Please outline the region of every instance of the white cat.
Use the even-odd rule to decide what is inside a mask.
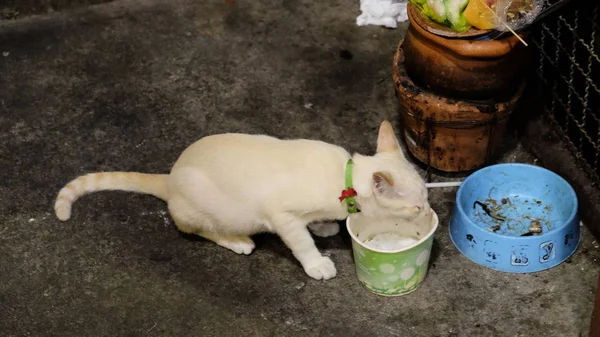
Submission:
[[[70,219],[72,203],[82,195],[102,190],[121,190],[151,194],[166,201],[171,215],[178,228],[183,232],[197,234],[239,254],[250,254],[255,247],[251,235],[261,232],[277,233],[291,250],[309,276],[316,279],[330,279],[336,275],[336,269],[332,261],[318,252],[308,229],[321,236],[335,235],[340,230],[335,220],[344,220],[348,215],[347,200],[340,202],[340,194],[346,189],[345,173],[349,158],[354,162],[351,181],[356,192],[356,203],[361,212],[369,217],[394,216],[413,218],[429,207],[424,182],[412,165],[404,156],[389,122],[385,121],[380,126],[376,155],[372,156],[352,155],[341,147],[314,140],[282,140],[263,135],[225,134],[208,136],[194,143],[183,152],[169,174],[147,174],[128,172],[91,173],[73,180],[59,192],[55,205],[56,216],[63,221]]]

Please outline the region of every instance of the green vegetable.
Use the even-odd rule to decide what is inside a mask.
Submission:
[[[451,25],[452,29],[458,32],[463,32],[471,29],[469,24],[462,14],[469,2],[469,0],[445,0],[445,3],[447,11],[447,18]]]
[[[438,23],[449,27],[457,32],[464,32],[472,28],[463,15],[465,9],[469,2],[469,0],[408,0],[412,3],[430,19]]]
[[[432,12],[432,16],[434,21],[444,24],[446,20],[447,13],[447,9],[445,5],[444,0],[427,0],[427,5],[428,5]]]
[[[446,24],[445,7],[442,0],[410,0],[411,4],[412,3],[420,10],[429,18],[441,24]],[[430,5],[430,3],[436,9],[435,13]],[[439,5],[441,2],[441,6]]]

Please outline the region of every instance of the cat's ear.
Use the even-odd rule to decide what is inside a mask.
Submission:
[[[374,172],[373,175],[373,187],[376,194],[383,197],[392,199],[393,198],[399,198],[395,191],[393,178],[388,174],[384,172]]]
[[[418,209],[423,208],[423,200],[418,189],[407,187],[395,186],[393,179],[387,172],[375,172],[373,175],[373,187],[376,195],[389,199],[401,199],[405,202],[413,205]]]
[[[380,126],[377,144],[377,153],[384,152],[395,152],[400,150],[399,144],[390,121],[384,120]]]

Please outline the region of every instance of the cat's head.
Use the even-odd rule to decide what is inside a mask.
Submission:
[[[354,155],[355,166],[354,177],[355,188],[358,193],[357,201],[363,214],[370,217],[379,217],[396,216],[408,218],[413,218],[425,212],[430,212],[427,190],[424,182],[412,163],[407,160],[401,148],[391,125],[388,121],[384,121],[380,126],[377,144],[377,153],[373,156]]]

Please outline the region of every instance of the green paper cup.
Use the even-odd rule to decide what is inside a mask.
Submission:
[[[428,269],[428,264],[432,249],[434,233],[438,226],[438,218],[436,213],[432,211],[432,216],[428,219],[409,224],[404,220],[391,218],[383,219],[374,219],[366,217],[359,213],[351,214],[346,221],[346,226],[352,238],[352,245],[357,277],[361,285],[375,294],[386,296],[399,296],[413,292],[424,282]],[[373,237],[391,235],[395,237],[410,238],[412,242],[401,248],[394,250],[381,249],[373,248],[372,244],[368,243]]]

